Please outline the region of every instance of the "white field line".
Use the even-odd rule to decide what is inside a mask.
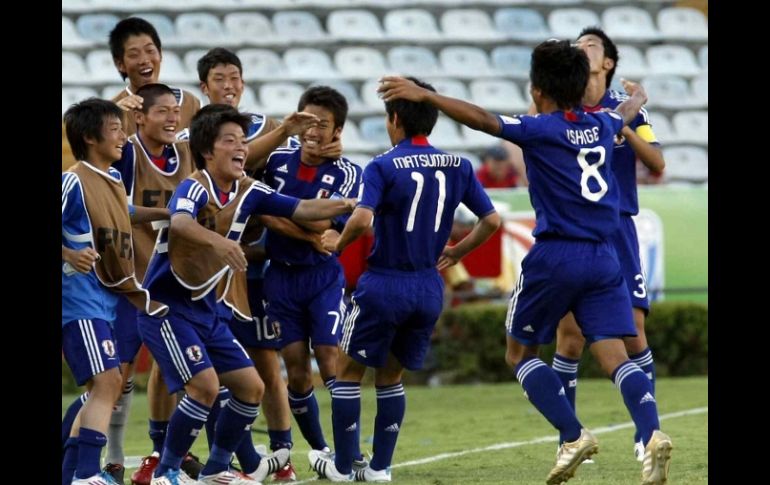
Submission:
[[[420,465],[450,458],[458,457],[475,453],[513,448],[524,446],[558,441],[558,435],[549,435],[526,441],[510,442],[499,443],[483,447],[448,453],[444,453],[420,459],[400,463],[392,465],[391,468],[396,468]],[[687,410],[665,414],[658,417],[660,421],[677,418],[685,416],[701,414],[708,412],[708,407],[700,407]],[[595,435],[604,434],[623,429],[634,427],[634,423],[630,421],[625,423],[603,427],[593,428],[590,431]],[[312,482],[318,480],[316,477],[311,479],[294,482],[297,485]]]

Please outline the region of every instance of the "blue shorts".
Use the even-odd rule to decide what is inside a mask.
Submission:
[[[646,315],[649,311],[649,301],[644,274],[641,268],[639,243],[635,224],[631,216],[621,214],[619,230],[611,235],[607,240],[615,247],[623,276],[626,282],[633,307],[643,309]]]
[[[278,326],[274,327],[268,323],[264,307],[263,278],[247,280],[247,288],[248,300],[252,316],[252,320],[247,322],[235,318],[231,318],[228,324],[232,333],[245,348],[252,348],[277,350],[281,349],[280,330]]]
[[[343,297],[345,284],[343,269],[336,259],[333,258],[317,266],[289,266],[279,263],[272,262],[266,272],[264,282],[264,292],[267,303],[266,310],[268,321],[268,327],[277,332],[280,338],[280,349],[294,342],[311,340],[311,346],[324,345],[337,346],[341,332],[344,309]]]
[[[609,243],[578,240],[546,239],[537,241],[522,262],[522,270],[510,300],[506,320],[507,333],[520,342],[527,345],[546,344],[553,341],[559,321],[567,312],[572,311],[583,334],[590,342],[600,338],[636,336],[636,332],[627,287],[621,273],[615,250]]]
[[[416,272],[406,272],[376,269],[369,269],[359,280],[346,315],[340,348],[356,361],[369,367],[384,367],[389,353],[393,354],[405,369],[421,370],[430,344],[431,335],[443,307],[444,284],[438,270],[432,269]]]
[[[120,296],[116,308],[116,319],[114,327],[114,333],[117,347],[121,363],[130,363],[134,361],[142,344],[142,340],[138,330],[137,319],[137,308],[123,296]]]
[[[212,366],[218,374],[254,365],[243,347],[235,338],[228,328],[226,320],[217,315],[206,315],[207,323],[192,321],[188,316],[177,313],[169,312],[165,317],[157,318],[142,313],[138,317],[139,331],[144,341],[160,368],[170,394],[177,392],[196,374]]]
[[[113,337],[111,326],[107,321],[99,319],[80,319],[65,323],[62,329],[62,340],[64,357],[72,372],[78,386],[84,385],[94,376],[113,368],[119,367],[120,361],[118,353]]]

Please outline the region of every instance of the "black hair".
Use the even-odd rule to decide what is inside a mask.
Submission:
[[[222,47],[217,47],[210,50],[197,61],[197,70],[200,82],[205,83],[210,70],[221,64],[226,65],[231,64],[236,66],[242,77],[242,63],[236,54]]]
[[[329,110],[333,115],[335,127],[343,127],[348,113],[348,106],[346,98],[338,91],[328,86],[315,86],[307,89],[302,95],[298,103],[297,111],[303,111],[307,105],[315,105],[323,107]]]
[[[581,106],[582,99],[587,85],[590,73],[589,63],[586,53],[580,49],[571,45],[569,41],[562,41],[548,40],[538,45],[532,52],[531,61],[530,77],[533,88],[537,88],[546,96],[552,99],[559,109],[567,110]]]
[[[93,138],[97,141],[103,141],[102,130],[105,120],[111,117],[116,117],[119,121],[122,117],[122,111],[114,102],[92,97],[73,104],[68,108],[63,117],[66,129],[66,135],[74,156],[79,160],[86,160],[88,155],[88,146],[85,139],[88,137]]]
[[[205,169],[205,162],[204,153],[212,152],[221,127],[225,123],[232,122],[238,124],[243,130],[244,134],[248,133],[250,121],[250,117],[241,113],[232,106],[224,104],[209,104],[200,109],[192,118],[190,126],[189,146],[194,158],[195,164],[198,169]]]
[[[142,109],[141,110],[144,114],[148,113],[150,108],[156,104],[158,97],[169,94],[175,96],[174,91],[167,85],[159,83],[151,83],[141,86],[134,94],[143,97]]]
[[[587,27],[582,30],[578,36],[578,39],[586,35],[593,35],[600,38],[602,42],[604,50],[604,55],[605,57],[613,60],[613,67],[608,72],[606,78],[606,85],[609,87],[616,70],[619,59],[618,49],[614,43],[601,28],[594,26],[591,27]]]
[[[112,57],[115,62],[122,61],[125,53],[125,43],[130,36],[137,36],[145,34],[149,36],[157,48],[159,52],[163,52],[160,39],[156,29],[151,23],[144,19],[137,17],[129,17],[118,22],[110,32],[108,41]],[[124,81],[127,77],[127,73],[120,72],[121,76]]]
[[[438,109],[429,103],[420,103],[403,99],[395,99],[384,103],[388,118],[392,123],[393,115],[397,113],[401,126],[403,127],[406,137],[411,137],[417,135],[429,135],[436,123],[438,118]],[[406,77],[422,88],[435,92],[437,90],[430,84],[413,77]]]

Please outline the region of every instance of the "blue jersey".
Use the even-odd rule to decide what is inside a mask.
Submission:
[[[63,264],[61,281],[62,287],[62,325],[73,320],[86,319],[99,319],[111,322],[115,320],[115,310],[118,300],[118,296],[101,284],[93,270],[86,274],[64,270]],[[65,171],[62,175],[62,245],[70,249],[79,250],[90,247],[92,229],[85,205],[83,194],[79,178],[75,173]],[[120,181],[120,172],[110,167],[108,175]]]
[[[262,135],[265,129],[268,125],[268,119],[264,114],[250,113],[242,113],[249,117],[249,125],[246,137],[247,143]],[[189,140],[189,128],[185,128],[176,135],[177,140]],[[300,147],[300,142],[296,136],[292,136],[287,139],[287,146],[292,147]]]
[[[430,145],[426,137],[418,136],[403,140],[390,150],[376,157],[366,166],[363,176],[363,194],[359,206],[371,209],[374,213],[375,244],[368,259],[370,267],[406,271],[417,271],[435,267],[449,237],[456,208],[462,202],[475,214],[481,218],[493,212],[494,208],[489,198],[476,178],[470,162],[462,157],[444,152]]]
[[[612,153],[612,169],[618,185],[619,195],[619,206],[621,214],[632,215],[638,214],[639,210],[637,190],[636,169],[636,162],[637,156],[625,137],[618,135],[616,139]],[[628,99],[628,95],[614,90],[607,90],[598,105],[592,107],[584,106],[586,112],[594,112],[604,108],[615,109],[619,104]],[[633,131],[638,131],[640,127],[645,126],[649,129],[650,123],[646,109],[642,108],[629,126]],[[657,141],[652,141],[653,144],[658,145]]]
[[[241,234],[236,228],[243,228],[250,215],[257,214],[265,214],[290,218],[300,200],[294,198],[282,196],[260,182],[253,182],[255,190],[249,190],[242,198],[234,199],[239,189],[237,180],[230,193],[224,196],[215,189],[215,194],[210,193],[208,189],[191,177],[181,182],[175,191],[169,203],[170,216],[183,213],[197,218],[198,212],[208,204],[210,197],[216,197],[217,206],[223,207],[229,204],[240,204],[233,219],[232,228],[226,237],[236,240],[240,239]],[[173,274],[168,256],[168,229],[164,228],[161,232],[146,274],[144,286],[151,291],[153,298],[168,304],[172,312],[185,314],[197,321],[201,315],[210,315],[216,312],[216,296],[213,290],[204,297],[194,302],[191,298],[191,291],[181,285]],[[209,176],[209,186],[215,187]],[[221,202],[222,198],[228,201]]]
[[[272,153],[268,159],[263,177],[266,183],[280,193],[303,199],[328,198],[334,193],[347,197],[358,198],[362,172],[361,168],[345,158],[330,160],[314,167],[300,162],[301,148],[281,148]],[[310,243],[268,231],[266,246],[268,257],[272,260],[297,265],[314,266],[334,257],[323,255],[315,250]],[[349,215],[335,217],[333,227],[340,232]]]
[[[501,132],[499,136],[522,147],[529,185],[530,200],[536,214],[536,226],[533,232],[534,237],[553,236],[567,238],[601,241],[618,228],[618,190],[611,168],[615,135],[623,128],[622,118],[615,112],[586,113],[579,110],[567,112],[557,111],[547,114],[514,117],[498,116]]]

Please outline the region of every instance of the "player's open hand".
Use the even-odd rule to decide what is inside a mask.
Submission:
[[[643,104],[647,102],[647,95],[646,91],[641,84],[634,82],[621,78],[621,83],[624,89],[629,96],[637,95],[643,97]]]
[[[331,251],[325,247],[322,241],[322,234],[316,233],[310,233],[309,240],[308,240],[312,246],[314,250],[323,255],[328,256],[332,255]],[[339,234],[336,235],[339,237]]]
[[[331,229],[327,229],[321,236],[322,247],[328,251],[333,252],[337,252],[337,244],[340,237],[340,233],[335,230]]]
[[[214,250],[218,257],[228,266],[233,270],[237,272],[241,272],[246,271],[247,266],[247,262],[244,251],[238,242],[224,238],[220,238],[214,245]]]
[[[321,146],[317,153],[323,158],[338,159],[341,157],[343,149],[341,140],[338,138],[334,138],[331,142],[325,145]]]
[[[445,246],[444,250],[438,260],[437,269],[440,271],[448,268],[458,263],[461,258],[455,254],[454,248],[449,246]]]
[[[68,252],[64,259],[68,263],[72,266],[74,270],[80,273],[85,274],[89,273],[95,263],[101,259],[101,258],[97,251],[89,247],[76,251]]]
[[[412,81],[402,77],[394,76],[384,76],[379,81],[380,85],[376,91],[385,102],[397,99],[404,99],[416,102],[422,102],[429,91],[417,85]]]
[[[143,105],[143,97],[136,95],[130,95],[126,97],[116,102],[116,103],[122,110],[126,111],[137,110],[141,110]]]
[[[287,136],[293,136],[298,135],[318,125],[319,119],[315,114],[304,112],[295,112],[286,116],[283,120],[282,124],[286,129]]]

